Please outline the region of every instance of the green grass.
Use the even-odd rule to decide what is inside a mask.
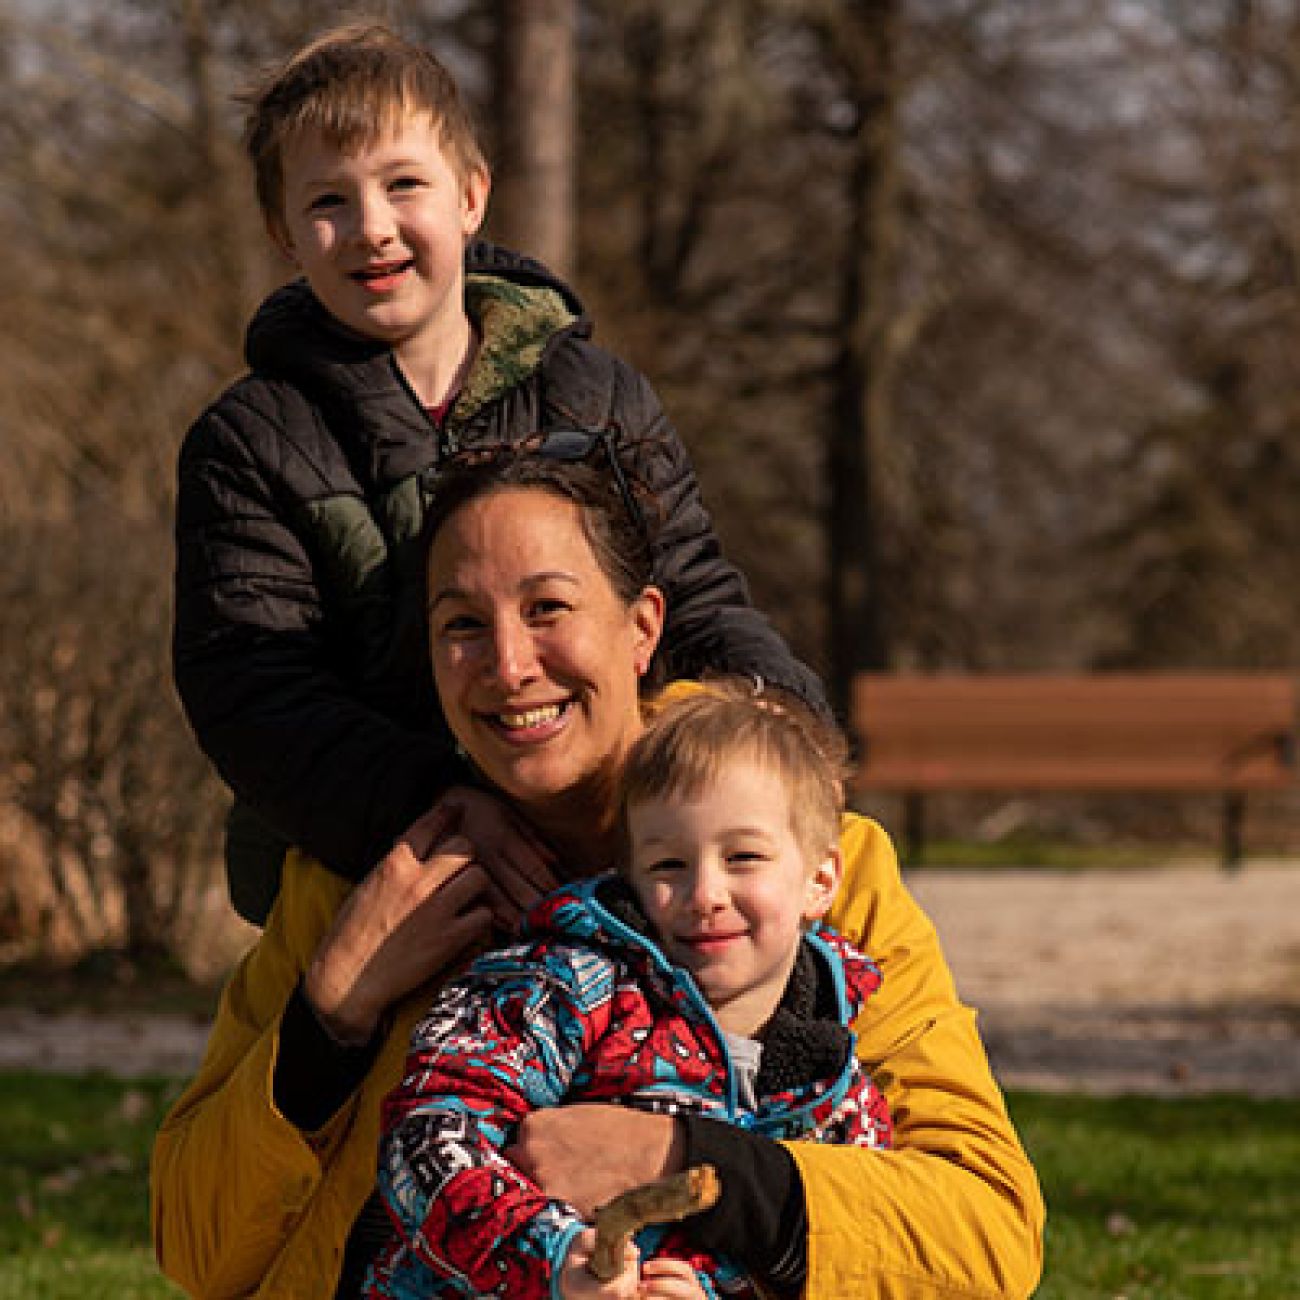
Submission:
[[[155,1080],[123,1082],[98,1076],[70,1077],[24,1073],[0,1074],[0,1300],[85,1300],[110,1296],[117,1300],[173,1300],[181,1294],[157,1275],[149,1242],[147,1190],[148,1153],[162,1113],[179,1089],[175,1082]]]
[[[1294,1100],[1263,1101],[1224,1097],[1161,1100],[1145,1098],[1095,1099],[1019,1094],[1010,1097],[1011,1110],[1042,1179],[1049,1210],[1047,1262],[1038,1300],[1252,1300],[1287,1300],[1300,1294],[1300,1110]]]
[[[1011,1110],[1039,1170],[1049,1205],[1047,1265],[1038,1300],[1287,1300],[1300,1294],[1300,1128],[1295,1101],[1250,1101],[1236,1098],[1110,1099],[1012,1094]],[[123,1081],[17,1073],[0,1075],[0,1300],[176,1300],[179,1294],[156,1275],[148,1243],[147,1168],[149,1146],[162,1111],[179,1086],[171,1080]]]

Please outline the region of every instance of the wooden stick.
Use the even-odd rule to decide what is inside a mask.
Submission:
[[[632,1235],[645,1226],[676,1221],[709,1208],[718,1200],[721,1190],[720,1178],[712,1165],[699,1165],[621,1194],[595,1211],[596,1244],[587,1268],[599,1279],[607,1282],[622,1273],[625,1248]]]

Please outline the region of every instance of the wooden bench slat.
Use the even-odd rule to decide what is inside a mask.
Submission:
[[[862,753],[854,783],[858,789],[911,794],[946,791],[1029,793],[1150,791],[1222,794],[1236,801],[1248,790],[1279,790],[1294,783],[1297,722],[1300,715],[1300,682],[1290,674],[1172,674],[1043,675],[863,674],[854,682],[854,722]]]
[[[1220,793],[1230,790],[1283,790],[1295,782],[1295,772],[1289,765],[1245,765],[1226,772],[1201,764],[1150,766],[1139,764],[1124,765],[1110,761],[1094,764],[1043,762],[991,765],[977,771],[940,760],[890,763],[866,763],[858,770],[861,789],[889,792],[925,791],[1008,792],[1117,792]]]

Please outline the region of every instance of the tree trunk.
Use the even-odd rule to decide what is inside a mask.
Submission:
[[[214,312],[221,325],[221,334],[235,346],[242,340],[248,312],[248,249],[252,246],[238,194],[245,181],[239,159],[221,121],[219,92],[214,64],[210,15],[203,0],[182,0],[181,9],[188,81],[192,105],[192,126],[203,183],[208,187],[212,197],[208,234],[214,267]]]
[[[498,44],[497,157],[492,229],[497,240],[536,257],[557,273],[566,277],[574,273],[576,260],[575,179],[576,93],[576,0],[499,0]]]
[[[893,306],[892,283],[898,238],[896,135],[898,0],[876,0],[867,4],[842,6],[829,30],[856,110],[847,198],[849,216],[844,247],[829,447],[826,462],[829,481],[828,574],[830,693],[838,714],[846,721],[850,715],[852,679],[856,672],[887,667],[891,657],[886,583],[882,580],[880,537],[882,506],[878,480],[881,458],[889,435],[891,371],[888,324]]]

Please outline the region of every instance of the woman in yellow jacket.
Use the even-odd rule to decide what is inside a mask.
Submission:
[[[151,1187],[154,1242],[163,1271],[195,1296],[323,1300],[351,1295],[382,1227],[373,1204],[380,1100],[399,1079],[411,1028],[449,968],[534,901],[552,877],[599,871],[612,860],[612,790],[620,758],[642,725],[637,693],[663,626],[663,599],[647,582],[647,548],[600,474],[531,457],[461,470],[440,490],[428,574],[430,637],[438,692],[451,729],[482,775],[541,836],[517,824],[473,861],[456,829],[511,817],[484,791],[452,791],[355,888],[312,861],[291,855],[269,926],[226,985],[201,1070],[165,1119],[154,1150]],[[933,927],[903,886],[888,838],[872,821],[850,816],[842,832],[843,884],[829,921],[880,965],[884,981],[856,1026],[858,1052],[887,1098],[896,1126],[892,1151],[769,1141],[726,1125],[589,1105],[536,1113],[525,1123],[508,1154],[547,1191],[587,1212],[617,1192],[703,1158],[721,1168],[723,1204],[691,1223],[705,1246],[737,1257],[761,1284],[814,1299],[1028,1297],[1040,1276],[1043,1207],[1036,1180],[992,1079],[971,1011],[959,1003]]]

